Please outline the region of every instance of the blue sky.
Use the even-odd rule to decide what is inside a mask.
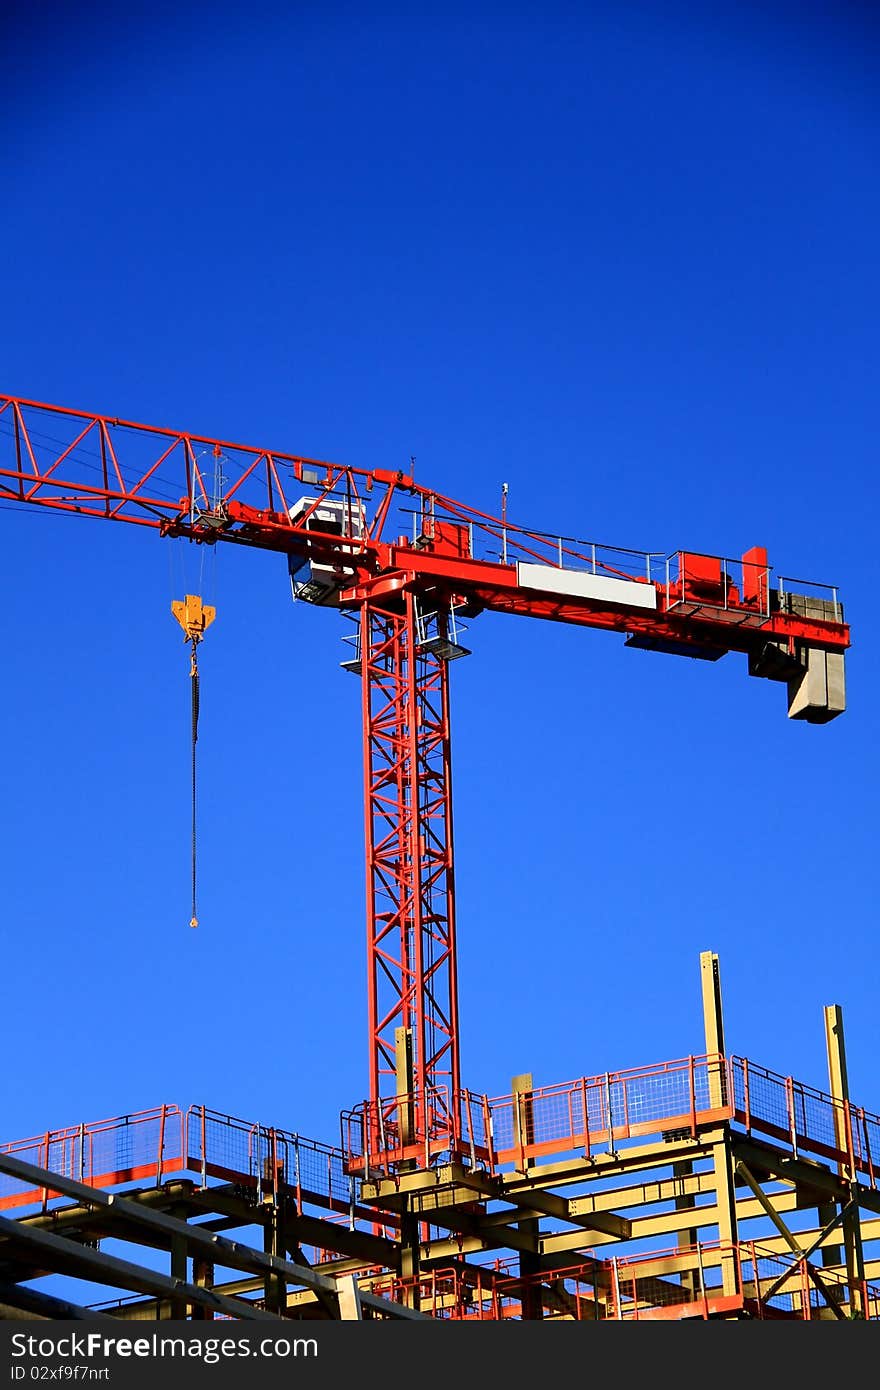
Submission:
[[[506,480],[512,521],[639,549],[740,553],[763,543],[777,572],[839,585],[853,633],[846,715],[823,728],[787,721],[783,687],[750,679],[736,654],[714,665],[626,650],[620,637],[486,614],[474,621],[452,679],[463,1075],[470,1088],[499,1096],[521,1070],[544,1084],[702,1051],[698,953],[720,952],[729,1050],[821,1088],[826,1084],[822,1006],[843,1006],[853,1099],[880,1111],[874,1064],[879,947],[876,927],[877,435],[877,26],[862,6],[564,4],[423,8],[253,5],[117,11],[12,8],[3,94],[0,391],[370,468],[415,465],[419,481],[492,512]],[[5,1046],[22,1064],[4,1099],[4,1138],[170,1102],[198,1103],[333,1142],[339,1116],[368,1090],[359,689],[339,668],[347,626],[337,614],[292,605],[283,559],[229,547],[204,568],[193,548],[128,527],[0,507],[6,717],[2,804]],[[169,603],[198,585],[219,613],[201,651],[199,931],[189,930],[189,667]]]

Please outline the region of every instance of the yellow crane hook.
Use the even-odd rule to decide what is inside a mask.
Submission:
[[[198,733],[199,701],[200,697],[197,647],[207,628],[214,620],[216,613],[215,607],[203,605],[199,595],[186,595],[184,600],[174,600],[171,605],[172,613],[184,631],[184,640],[190,644],[191,652],[190,670],[192,698],[191,750],[192,760],[192,915],[189,926],[195,928],[199,926],[196,908],[196,870],[197,860],[196,847],[197,843],[196,834],[196,748]]]

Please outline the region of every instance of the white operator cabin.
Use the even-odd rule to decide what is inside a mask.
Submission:
[[[349,547],[337,545],[336,549],[355,551],[364,533],[366,524],[363,503],[354,498],[320,498],[304,496],[289,508],[288,515],[293,524],[325,535],[339,537],[350,537],[354,543]],[[336,563],[326,563],[310,555],[311,544],[307,542],[306,554],[289,554],[288,563],[293,598],[321,605],[333,604],[339,591],[347,586],[355,574],[355,569]],[[315,548],[320,554],[320,545],[316,544]]]

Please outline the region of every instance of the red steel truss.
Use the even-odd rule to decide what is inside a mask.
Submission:
[[[371,1105],[391,1129],[429,1136],[438,1129],[449,1134],[454,1149],[459,1137],[457,1097],[460,1089],[457,1009],[448,664],[427,644],[447,641],[442,614],[427,640],[414,593],[407,592],[400,610],[364,601],[360,621],[365,767],[365,810]],[[406,1095],[405,1105],[383,1105],[384,1096]]]
[[[344,566],[350,582],[336,597],[340,606],[360,604],[372,582],[372,595],[403,591],[441,593],[465,603],[470,615],[486,610],[564,622],[723,651],[750,652],[767,640],[805,643],[834,652],[845,652],[851,641],[834,588],[811,584],[829,595],[825,615],[770,602],[775,581],[764,551],[757,546],[737,561],[680,551],[664,556],[550,535],[509,524],[419,484],[401,471],[360,469],[40,403],[0,394],[0,500],[130,523],[211,544],[221,541],[309,556],[316,562]],[[640,584],[652,603],[633,603],[631,594],[574,594],[523,576],[522,565],[538,567],[548,580],[554,571],[573,571]],[[347,501],[349,518],[371,504],[364,525],[329,534],[314,521],[322,501],[330,497]],[[400,518],[412,524],[413,540],[402,534],[382,539],[387,524]],[[292,520],[291,507],[305,485],[315,505]]]

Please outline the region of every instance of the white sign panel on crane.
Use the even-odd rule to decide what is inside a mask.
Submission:
[[[639,608],[657,610],[657,592],[653,583],[636,581],[596,573],[528,563],[517,563],[517,576],[519,585],[529,589]]]

